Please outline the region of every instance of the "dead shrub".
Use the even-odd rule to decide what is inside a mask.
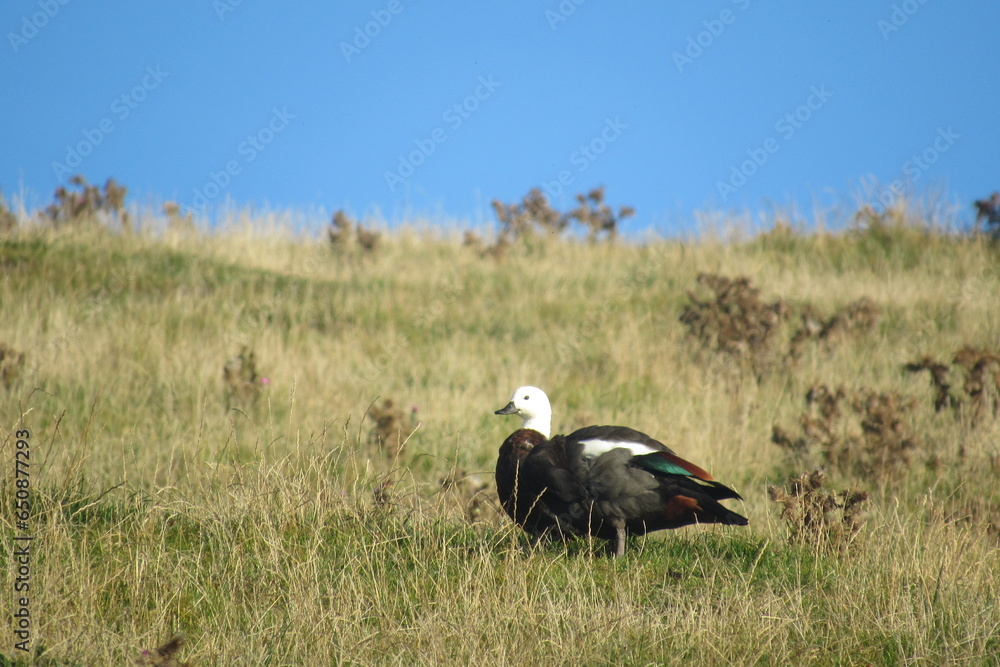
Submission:
[[[971,346],[967,346],[956,352],[952,362],[965,370],[965,380],[963,384],[963,388],[973,406],[975,418],[980,418],[984,413],[991,412],[995,418],[1000,408],[1000,353]]]
[[[850,489],[837,492],[823,488],[827,477],[825,469],[821,467],[810,473],[803,473],[789,477],[788,487],[772,486],[768,489],[770,499],[782,506],[780,518],[784,520],[789,530],[789,542],[811,546],[823,551],[844,552],[854,543],[864,523],[863,504],[868,501],[868,492],[861,490]]]
[[[599,235],[604,234],[605,240],[613,240],[617,237],[619,221],[632,216],[636,213],[633,207],[627,206],[621,206],[616,214],[604,201],[604,188],[602,186],[591,190],[588,194],[577,194],[575,198],[579,205],[567,214],[569,218],[575,220],[587,230],[588,240],[595,243],[598,239]]]
[[[128,189],[118,184],[112,177],[105,182],[103,193],[99,187],[89,184],[82,175],[75,175],[69,181],[70,185],[80,188],[79,192],[73,192],[61,186],[54,191],[55,203],[49,205],[44,212],[46,217],[55,228],[70,224],[78,224],[84,221],[98,219],[102,213],[117,219],[123,231],[131,231],[131,222],[125,207],[125,199]]]
[[[790,309],[785,302],[778,300],[768,303],[761,300],[759,290],[751,286],[750,279],[746,277],[730,278],[716,274],[700,273],[696,279],[706,297],[693,292],[688,292],[689,304],[684,307],[679,320],[687,327],[689,337],[698,341],[703,347],[717,351],[749,365],[759,377],[776,363],[775,351],[778,327],[789,318]]]
[[[772,441],[787,452],[795,465],[809,463],[818,458],[822,464],[836,470],[878,483],[896,480],[910,467],[912,455],[923,446],[905,416],[914,409],[915,400],[893,392],[877,392],[864,388],[852,392],[842,387],[833,392],[824,385],[815,385],[806,394],[807,410],[800,415],[801,432],[795,436],[776,424],[772,426]]]
[[[957,408],[961,401],[951,395],[950,367],[946,364],[937,361],[928,354],[918,360],[903,365],[904,370],[914,373],[927,370],[931,377],[931,383],[935,390],[934,405],[935,411],[939,412],[946,407]]]
[[[987,414],[995,418],[1000,414],[1000,353],[985,349],[966,345],[954,354],[952,363],[963,370],[964,378],[961,391],[965,394],[957,397],[953,391],[954,384],[951,379],[952,367],[927,355],[918,360],[903,365],[904,370],[915,373],[926,370],[930,373],[931,384],[935,391],[934,400],[935,411],[939,412],[946,407],[954,409],[956,416],[967,414],[973,424],[978,424]]]
[[[823,342],[830,348],[849,339],[860,337],[874,330],[881,312],[874,302],[866,297],[848,304],[828,317],[823,317],[815,307],[808,303],[795,307],[782,300],[766,301],[761,298],[760,290],[752,286],[749,278],[744,276],[732,278],[716,274],[700,273],[696,279],[701,291],[688,291],[688,303],[683,309],[680,320],[687,328],[689,337],[699,342],[703,348],[716,351],[736,360],[753,370],[758,379],[774,370],[792,368],[801,357],[805,343],[809,341]],[[801,325],[789,338],[787,325],[797,311]]]
[[[269,378],[258,375],[256,368],[255,353],[244,345],[239,354],[227,360],[223,367],[223,378],[225,390],[225,401],[227,411],[234,408],[247,409],[253,406],[261,393],[269,384]]]
[[[590,241],[595,242],[602,237],[609,241],[617,237],[619,221],[635,214],[634,207],[623,206],[616,212],[604,202],[605,193],[603,186],[584,194],[576,194],[577,207],[566,213],[561,213],[551,206],[546,195],[538,188],[534,188],[519,202],[508,205],[494,199],[492,206],[501,227],[496,243],[490,246],[484,246],[477,236],[470,233],[466,235],[466,244],[477,249],[482,257],[491,256],[498,259],[502,258],[507,249],[519,242],[542,237],[560,237],[574,221],[585,229]]]
[[[983,221],[986,221],[987,225],[995,225],[991,231],[994,235],[1000,232],[1000,192],[995,192],[987,199],[974,201],[974,207],[976,210],[976,219],[975,223],[974,234],[978,235],[981,231]]]
[[[792,336],[789,346],[789,358],[799,358],[804,343],[809,340],[821,341],[831,347],[852,338],[857,338],[874,331],[881,314],[880,310],[872,300],[865,296],[836,311],[828,318],[823,318],[810,303],[801,307],[799,313],[802,325]]]
[[[409,417],[389,398],[385,398],[380,406],[373,403],[368,409],[366,415],[372,419],[373,425],[369,432],[369,443],[382,453],[386,459],[395,460],[399,455],[406,441],[416,430],[419,424],[416,418],[417,411],[416,407],[412,408]]]
[[[349,251],[354,243],[365,253],[370,254],[375,252],[380,245],[381,235],[376,231],[362,227],[354,221],[342,210],[338,210],[333,216],[330,227],[327,231],[330,244],[333,249],[340,252]]]
[[[182,216],[180,206],[174,202],[170,201],[164,203],[162,209],[167,218],[167,229],[175,232],[190,233],[195,231],[192,213],[189,211]]]
[[[17,384],[23,371],[25,356],[23,352],[18,352],[13,348],[0,342],[0,383],[5,389],[9,390]]]
[[[539,234],[560,235],[566,228],[570,219],[551,207],[545,194],[538,188],[532,188],[520,203],[504,204],[498,200],[493,200],[491,204],[501,225],[500,238],[513,242]]]
[[[462,244],[466,247],[473,248],[479,255],[482,258],[490,257],[498,261],[502,260],[511,246],[510,240],[505,236],[499,236],[493,244],[488,245],[474,232],[466,230]]]

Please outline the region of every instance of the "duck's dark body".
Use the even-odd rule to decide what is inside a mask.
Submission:
[[[496,472],[497,489],[502,505],[509,516],[535,538],[589,535],[615,541],[615,554],[623,553],[625,534],[643,535],[648,532],[700,523],[748,524],[745,518],[721,505],[718,501],[727,498],[742,499],[735,491],[713,480],[708,473],[675,455],[669,448],[646,435],[627,427],[596,426],[547,439],[541,433],[528,429],[519,429],[509,436],[500,448]],[[596,441],[622,444],[596,455],[589,455],[588,444]],[[640,454],[626,447],[639,445]],[[653,453],[641,454],[646,448]]]

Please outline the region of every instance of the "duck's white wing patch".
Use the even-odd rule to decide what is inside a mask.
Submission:
[[[583,448],[583,456],[588,457],[596,457],[612,449],[623,448],[630,450],[634,456],[638,456],[653,453],[661,450],[633,441],[621,440],[590,439],[581,441]]]

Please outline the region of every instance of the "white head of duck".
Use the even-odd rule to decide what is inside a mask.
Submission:
[[[498,415],[505,415],[516,414],[523,419],[522,428],[534,430],[540,433],[547,439],[551,436],[551,408],[549,400],[544,391],[534,386],[523,386],[514,391],[508,404],[494,413]]]

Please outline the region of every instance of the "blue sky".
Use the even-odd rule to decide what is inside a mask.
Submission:
[[[339,208],[394,223],[415,217],[448,224],[489,224],[491,200],[516,201],[534,186],[544,187],[557,207],[570,207],[573,194],[604,184],[611,205],[630,204],[638,210],[628,227],[668,234],[694,230],[696,212],[796,211],[807,220],[815,207],[848,207],[865,180],[875,178],[888,202],[893,180],[915,192],[942,192],[969,225],[972,201],[1000,188],[997,150],[1000,145],[1000,3],[990,0],[948,3],[938,0],[812,2],[743,0],[680,3],[577,0],[501,3],[412,0],[266,3],[252,0],[151,1],[11,0],[0,5],[0,88],[5,92],[0,135],[0,188],[9,197],[24,192],[32,205],[47,204],[55,187],[79,171],[94,183],[111,176],[129,187],[132,203],[175,201],[208,214],[227,201],[239,206],[306,211],[318,217]]]

